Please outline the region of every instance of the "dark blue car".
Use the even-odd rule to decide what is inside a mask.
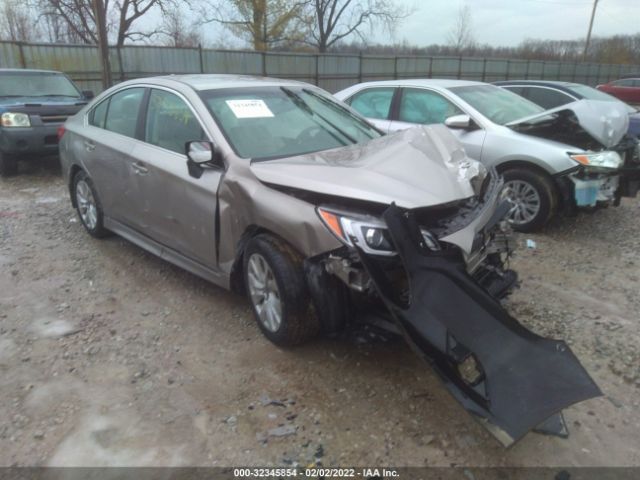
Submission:
[[[620,102],[620,100],[608,94],[586,85],[570,82],[554,81],[532,80],[511,80],[507,81],[499,81],[494,84],[507,89],[535,103],[544,108],[549,109],[561,106],[582,99]],[[628,133],[634,137],[640,137],[640,113],[634,108],[629,105],[629,128]]]
[[[17,174],[19,159],[27,159],[58,153],[58,140],[57,131],[69,117],[78,112],[94,94],[90,92],[83,92],[63,73],[53,71],[14,69],[0,69],[0,176],[7,176]]]

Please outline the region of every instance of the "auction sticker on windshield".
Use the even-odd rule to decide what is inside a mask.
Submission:
[[[273,114],[263,100],[257,99],[247,99],[245,100],[226,100],[226,103],[237,118],[260,118],[273,117]]]

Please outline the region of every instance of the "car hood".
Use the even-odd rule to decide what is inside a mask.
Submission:
[[[479,175],[483,175],[487,172],[479,162],[469,159],[457,139],[442,125],[416,127],[378,138],[365,143],[283,159],[252,162],[251,169],[258,179],[265,183],[330,195],[385,204],[395,203],[399,206],[410,209],[447,203],[471,197],[475,194],[470,180]]]
[[[618,144],[628,130],[629,122],[629,114],[628,107],[623,103],[593,100],[579,100],[546,111],[511,122],[505,125],[516,130],[525,125],[530,126],[540,120],[553,114],[568,114],[575,118],[580,127],[591,137],[606,148],[612,147]]]
[[[24,97],[0,97],[0,108],[4,109],[15,106],[21,107],[28,106],[53,105],[55,106],[60,105],[84,105],[88,102],[82,98],[62,97],[53,96],[47,97],[32,97],[26,96]]]

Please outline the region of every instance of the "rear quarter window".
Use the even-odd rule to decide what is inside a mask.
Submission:
[[[96,127],[101,128],[105,128],[106,118],[108,110],[109,103],[109,99],[103,101],[95,107],[92,110],[89,115],[89,124]]]

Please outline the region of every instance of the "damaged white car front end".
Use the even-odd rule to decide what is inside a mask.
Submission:
[[[629,116],[624,104],[591,100],[579,100],[505,125],[518,132],[567,144],[566,155],[575,163],[573,167],[557,176],[556,180],[565,201],[565,209],[569,211],[573,208],[618,205],[622,196],[634,197],[639,189],[638,172],[640,172],[640,152],[637,140],[627,135]]]

